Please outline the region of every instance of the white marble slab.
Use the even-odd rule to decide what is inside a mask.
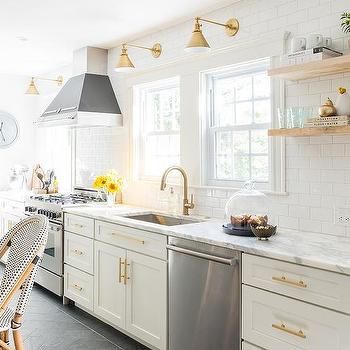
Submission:
[[[139,213],[146,213],[155,212],[148,209],[122,205],[118,205],[111,208],[107,207],[93,207],[67,208],[66,211],[75,214],[90,217],[140,229],[155,232],[166,235],[190,239],[206,243],[238,250],[247,253],[269,257],[286,261],[350,275],[350,239],[346,238],[306,232],[284,231],[278,233],[267,241],[260,241],[253,237],[245,237],[231,236],[223,233],[222,228],[223,222],[218,220],[207,220],[203,222],[174,226],[163,226],[131,219],[123,216]]]
[[[27,195],[31,192],[22,191],[18,190],[8,190],[4,191],[0,191],[0,197],[1,199],[10,200],[18,202],[24,203],[26,195]]]

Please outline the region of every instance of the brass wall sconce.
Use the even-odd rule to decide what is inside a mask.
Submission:
[[[162,52],[162,48],[161,44],[157,43],[155,44],[151,47],[147,47],[136,45],[123,43],[122,45],[120,58],[114,70],[117,72],[128,72],[134,70],[135,68],[134,64],[132,62],[129,57],[127,47],[133,47],[142,49],[149,50],[154,58],[158,58],[161,54]]]
[[[234,36],[238,33],[239,29],[239,23],[237,19],[233,18],[229,19],[226,23],[221,23],[199,17],[195,17],[195,25],[190,40],[185,49],[185,51],[190,52],[200,52],[209,51],[210,47],[202,32],[202,24],[199,22],[205,22],[225,27],[225,31],[228,36]]]
[[[62,76],[58,76],[57,79],[53,79],[37,77],[32,77],[29,85],[27,90],[25,94],[32,95],[38,95],[40,94],[35,84],[35,80],[40,80],[51,81],[56,82],[58,86],[61,86],[63,83],[63,78]]]

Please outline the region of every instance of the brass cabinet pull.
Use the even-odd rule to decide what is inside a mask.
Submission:
[[[302,330],[296,331],[289,328],[284,324],[283,323],[279,325],[277,324],[272,324],[272,327],[276,329],[280,330],[287,333],[304,339],[306,338],[306,336]]]
[[[115,236],[117,236],[121,238],[131,240],[137,242],[141,244],[145,244],[145,241],[143,240],[128,236],[113,232],[111,234]]]
[[[280,277],[276,277],[274,276],[273,275],[272,280],[288,284],[303,288],[307,288],[307,284],[303,281],[302,280],[298,281],[289,280],[289,279],[284,276]]]
[[[73,287],[74,288],[78,290],[78,291],[82,291],[83,288],[76,284],[74,284]]]
[[[72,222],[71,226],[82,228],[84,227],[84,225],[73,223]]]
[[[83,252],[77,249],[73,249],[75,250],[72,250],[74,254],[75,253],[77,255],[83,255]]]
[[[124,279],[124,285],[125,283],[125,267],[124,269],[124,274],[122,274],[122,268],[123,264],[125,266],[125,262],[121,260],[123,259],[121,258],[119,258],[119,277],[118,279],[119,283],[122,283],[122,279]]]

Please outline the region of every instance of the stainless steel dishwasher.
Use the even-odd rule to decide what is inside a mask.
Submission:
[[[240,327],[241,305],[241,252],[188,240],[170,237],[168,243],[169,265],[169,350],[239,350],[241,346],[241,331]]]

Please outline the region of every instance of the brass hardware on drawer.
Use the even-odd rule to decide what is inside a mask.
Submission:
[[[85,226],[83,225],[74,223],[69,225],[72,226],[82,228]]]
[[[74,284],[73,287],[79,291],[82,291],[83,288],[76,284]]]
[[[143,240],[128,236],[113,232],[111,233],[113,236],[117,236],[121,238],[131,240],[137,242],[141,244],[145,244],[145,241]]]
[[[272,277],[272,280],[288,284],[303,288],[307,288],[307,284],[305,284],[305,282],[301,280],[299,281],[295,281],[287,279],[285,276],[279,277],[274,277],[276,276]]]
[[[125,262],[121,260],[123,259],[121,258],[119,258],[119,279],[118,277],[119,283],[122,283],[122,279],[124,279],[124,285],[125,283],[125,266],[124,269],[124,273],[122,276],[122,265],[126,266],[125,265]]]
[[[71,251],[77,255],[83,255],[83,252],[76,249],[75,249]]]
[[[304,339],[306,338],[306,336],[302,330],[296,331],[289,328],[285,325],[283,323],[279,325],[277,324],[272,324],[273,329],[274,328],[290,334],[296,336],[297,336]]]

